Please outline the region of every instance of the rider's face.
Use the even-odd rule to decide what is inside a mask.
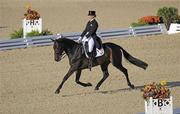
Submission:
[[[88,16],[88,19],[91,20],[95,17],[93,16]]]

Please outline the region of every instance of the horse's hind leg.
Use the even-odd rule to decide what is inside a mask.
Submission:
[[[103,64],[101,65],[101,69],[103,72],[103,77],[98,83],[95,88],[95,90],[99,90],[99,88],[104,81],[106,80],[109,75],[108,71],[108,67],[109,63],[107,64]]]
[[[132,88],[133,89],[134,89],[134,85],[132,84],[131,83],[128,76],[128,72],[127,69],[122,66],[122,64],[117,65],[115,64],[114,66],[125,74],[128,86]]]
[[[76,73],[76,80],[75,78],[76,83],[84,87],[91,86],[93,85],[90,83],[86,83],[80,82],[81,70],[77,70]]]
[[[114,50],[114,52],[112,54],[112,65],[116,67],[118,69],[123,72],[126,78],[128,86],[134,89],[134,85],[132,84],[131,83],[128,76],[128,72],[127,69],[122,66],[122,52],[118,49],[119,50]]]

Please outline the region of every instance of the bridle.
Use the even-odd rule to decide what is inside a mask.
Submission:
[[[60,60],[61,60],[66,57],[66,53],[64,51],[60,56]]]

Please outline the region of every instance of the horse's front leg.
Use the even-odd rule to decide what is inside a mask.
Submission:
[[[68,72],[64,77],[61,83],[57,89],[56,88],[55,94],[59,94],[60,92],[60,90],[67,79],[71,76],[74,71],[71,67]]]
[[[85,83],[80,81],[81,71],[83,70],[77,70],[76,73],[76,80],[75,78],[76,83],[84,87],[92,86],[92,84],[90,83]]]

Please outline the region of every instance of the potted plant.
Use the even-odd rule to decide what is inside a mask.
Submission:
[[[145,114],[173,114],[172,101],[172,96],[170,95],[170,91],[167,86],[167,82],[165,81],[161,81],[160,83],[156,83],[154,82],[150,84],[145,85],[143,89],[142,89],[144,101],[145,101]]]

